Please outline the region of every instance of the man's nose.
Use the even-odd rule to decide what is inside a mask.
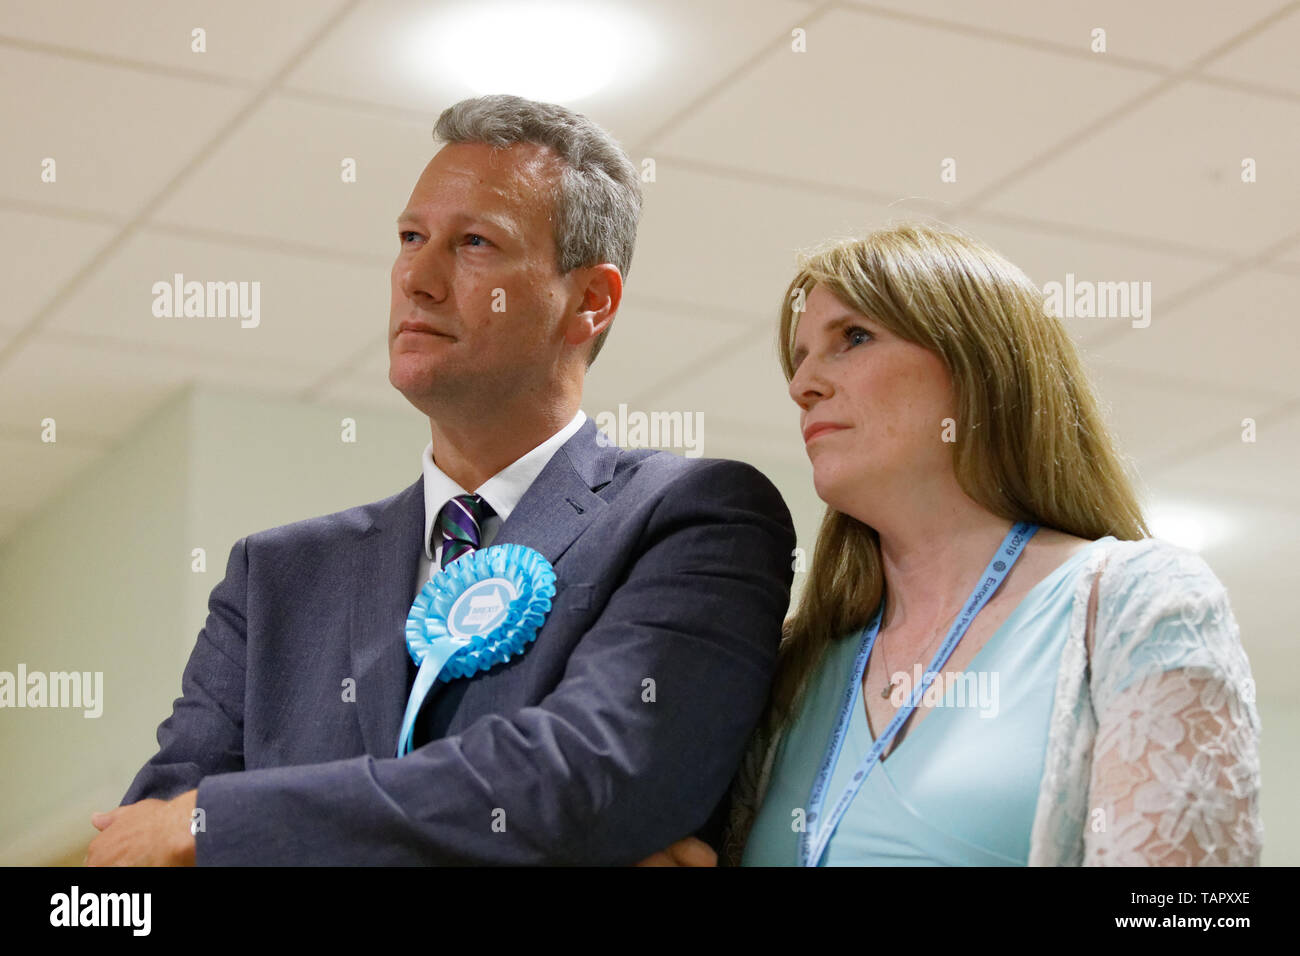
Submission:
[[[418,304],[438,304],[446,299],[448,286],[447,277],[447,266],[431,243],[426,242],[422,247],[406,257],[399,265],[399,286],[404,295]]]

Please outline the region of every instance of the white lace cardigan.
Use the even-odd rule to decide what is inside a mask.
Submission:
[[[1258,865],[1263,838],[1258,803],[1260,784],[1258,745],[1260,727],[1250,669],[1224,587],[1199,555],[1156,539],[1108,542],[1092,550],[1078,579],[1067,637],[1057,678],[1044,765],[1030,838],[1029,865]],[[745,840],[765,793],[781,733],[768,742],[754,736],[734,784],[724,860],[738,865]]]

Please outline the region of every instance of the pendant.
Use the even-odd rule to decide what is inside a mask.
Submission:
[[[881,695],[882,699],[888,699],[892,694],[895,688],[897,682],[891,682],[882,690]]]

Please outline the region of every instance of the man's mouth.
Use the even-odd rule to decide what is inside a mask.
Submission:
[[[428,324],[410,321],[405,321],[400,324],[397,332],[397,336],[404,334],[428,335],[451,338],[450,336],[434,328]]]

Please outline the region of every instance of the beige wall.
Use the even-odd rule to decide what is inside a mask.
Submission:
[[[180,672],[206,619],[208,594],[223,575],[232,543],[249,532],[387,497],[420,477],[419,457],[428,440],[427,423],[413,408],[409,414],[372,412],[202,389],[181,393],[20,528],[0,548],[0,670],[15,672],[20,661],[31,671],[102,671],[104,706],[98,719],[70,709],[7,709],[0,725],[5,771],[0,777],[0,864],[48,863],[75,856],[94,835],[88,815],[117,805],[137,770],[156,750],[155,732],[180,690]],[[357,420],[357,443],[342,443],[340,421],[347,415]],[[191,551],[200,547],[206,550],[206,573],[191,572]]]

